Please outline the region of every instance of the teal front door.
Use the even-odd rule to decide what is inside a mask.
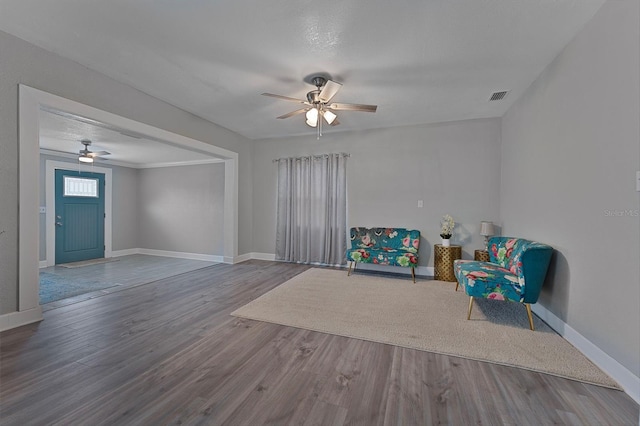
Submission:
[[[104,257],[104,222],[105,218],[104,187],[104,174],[63,170],[55,170],[55,264],[73,262]]]

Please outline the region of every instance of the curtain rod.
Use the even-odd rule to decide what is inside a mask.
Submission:
[[[298,157],[286,157],[277,159],[273,159],[272,162],[274,163],[278,162],[282,160],[299,160],[316,159],[327,158],[331,155],[338,155],[344,157],[350,157],[350,153],[334,153],[332,154],[325,154],[313,155]]]

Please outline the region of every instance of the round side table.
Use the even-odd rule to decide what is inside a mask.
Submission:
[[[434,244],[434,279],[437,280],[455,282],[456,280],[453,268],[454,260],[461,259],[462,251],[462,247],[458,245],[452,245],[447,247],[440,244]]]
[[[477,261],[489,262],[490,260],[489,254],[488,251],[484,250],[475,250],[474,255],[474,260]]]

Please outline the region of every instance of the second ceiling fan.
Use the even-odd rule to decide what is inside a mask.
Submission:
[[[342,84],[329,80],[322,76],[315,76],[311,80],[317,89],[307,93],[307,99],[303,100],[286,96],[268,93],[262,93],[262,95],[303,104],[306,106],[299,109],[277,117],[279,119],[285,119],[300,114],[305,113],[307,125],[318,129],[318,137],[321,136],[321,130],[323,121],[332,126],[340,124],[334,111],[351,111],[376,112],[378,106],[374,105],[357,104],[337,103],[331,103],[332,98],[336,95],[342,86]]]
[[[100,158],[105,155],[110,155],[111,153],[107,151],[103,151],[95,152],[89,150],[89,146],[93,143],[88,139],[84,139],[79,142],[85,147],[79,151],[78,160],[83,163],[93,163],[95,158]]]

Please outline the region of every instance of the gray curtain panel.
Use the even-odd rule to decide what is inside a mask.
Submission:
[[[285,158],[277,160],[278,168],[278,202],[276,240],[276,259],[293,262],[337,265],[346,263],[346,170],[347,154],[328,154],[326,155],[295,158]]]

